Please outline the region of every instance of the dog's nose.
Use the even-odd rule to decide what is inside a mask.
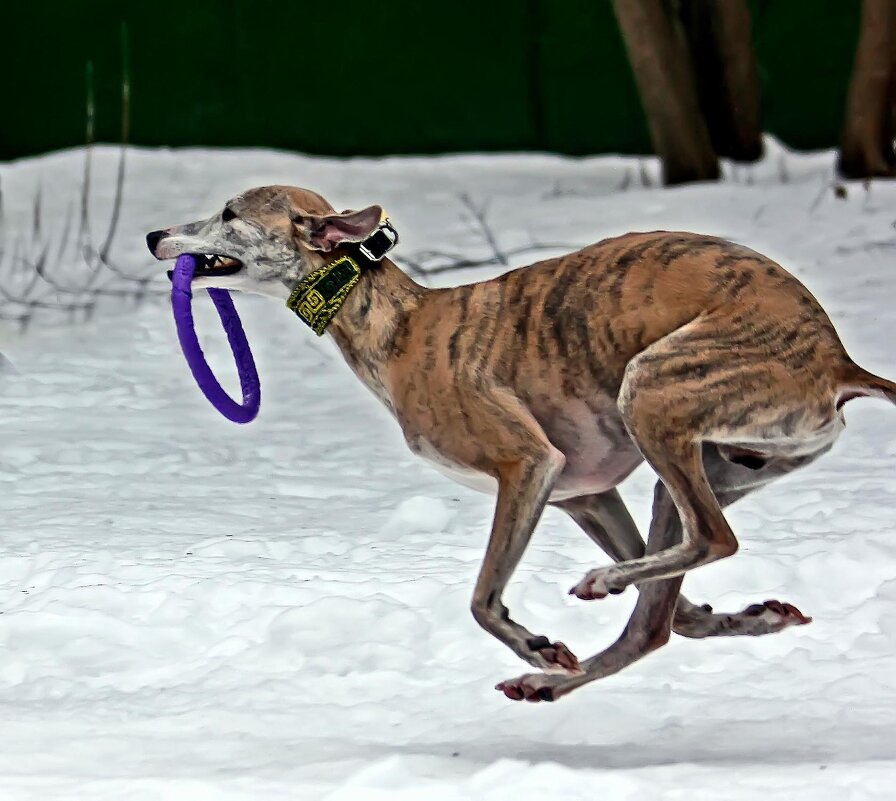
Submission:
[[[161,230],[157,230],[146,235],[146,241],[148,248],[154,256],[156,248],[161,239],[162,239],[167,235],[165,231]]]

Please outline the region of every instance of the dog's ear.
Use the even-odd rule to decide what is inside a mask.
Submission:
[[[341,244],[349,242],[355,243],[363,241],[373,234],[381,222],[382,208],[376,204],[358,211],[348,211],[322,216],[306,216],[293,220],[298,232],[311,248],[323,252],[329,252]]]

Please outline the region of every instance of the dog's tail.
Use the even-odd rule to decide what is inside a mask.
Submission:
[[[838,396],[836,400],[836,406],[839,410],[848,400],[859,397],[875,397],[887,400],[896,405],[896,382],[872,374],[850,361],[844,368],[841,375],[838,388]]]

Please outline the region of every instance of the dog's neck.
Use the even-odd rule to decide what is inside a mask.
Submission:
[[[332,337],[350,367],[369,389],[392,411],[392,401],[385,381],[384,368],[398,354],[401,339],[408,317],[428,290],[414,281],[387,257],[364,268],[357,284],[349,293],[339,310],[330,322],[326,330]],[[340,248],[327,255],[326,263],[330,263],[344,254]]]

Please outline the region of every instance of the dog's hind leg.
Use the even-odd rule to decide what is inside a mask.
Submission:
[[[603,493],[581,496],[554,503],[559,508],[563,509],[591,540],[605,551],[614,561],[619,562],[636,559],[645,556],[645,544],[618,491],[613,489]],[[710,606],[698,606],[687,599],[684,595],[679,595],[673,630],[686,636],[698,636],[690,632],[712,629],[709,619],[729,616],[713,615]],[[668,525],[681,527],[676,515],[665,517]],[[677,627],[680,622],[687,631],[678,632]]]
[[[607,649],[581,663],[582,675],[565,677],[541,673],[529,674],[498,684],[496,688],[513,700],[553,701],[583,685],[616,673],[665,644],[673,627],[681,635],[694,638],[714,636],[759,635],[779,631],[789,625],[798,625],[809,621],[795,607],[775,601],[752,605],[741,612],[732,614],[717,614],[689,603],[683,607],[680,592],[683,575],[645,583],[638,586],[639,596],[634,610],[621,636]],[[681,543],[682,531],[677,511],[668,492],[662,482],[657,482],[654,493],[653,515],[646,550],[647,556]],[[636,528],[621,526],[618,517],[609,530],[622,534],[627,543],[618,548],[619,555],[638,549],[631,534],[644,546]],[[720,494],[720,501],[730,503],[750,490],[738,492],[730,490]],[[609,508],[620,509],[612,501]]]
[[[790,625],[810,622],[792,605],[772,600],[752,605],[738,613],[714,613],[709,605],[696,605],[680,594],[676,607],[672,630],[679,635],[691,638],[702,638],[714,636],[753,636],[777,632]],[[645,555],[645,545],[638,530],[616,489],[604,493],[578,497],[554,504],[567,512],[589,537],[617,562],[639,558]],[[656,519],[654,524],[670,527],[668,541],[675,543],[681,542],[681,525],[676,510],[662,484],[657,484],[654,512]],[[745,488],[716,491],[716,496],[722,509],[772,479],[758,477],[759,482]],[[717,464],[722,459],[705,459],[713,469],[710,474],[728,487],[738,468],[728,463]]]
[[[582,496],[556,502],[553,505],[565,511],[570,517],[587,535],[596,544],[601,548],[616,562],[631,560],[643,556],[645,545],[617,489],[613,489],[602,493]]]
[[[644,457],[667,488],[683,524],[684,539],[665,550],[591,571],[571,592],[586,601],[621,592],[629,585],[669,578],[736,553],[738,543],[719,506],[702,462],[705,443],[733,443],[727,447],[767,449],[775,458],[827,448],[839,432],[835,407],[836,381],[823,370],[796,370],[788,357],[779,357],[760,339],[752,345],[729,344],[724,333],[733,324],[721,313],[700,317],[650,346],[628,363],[617,402],[627,429]]]

